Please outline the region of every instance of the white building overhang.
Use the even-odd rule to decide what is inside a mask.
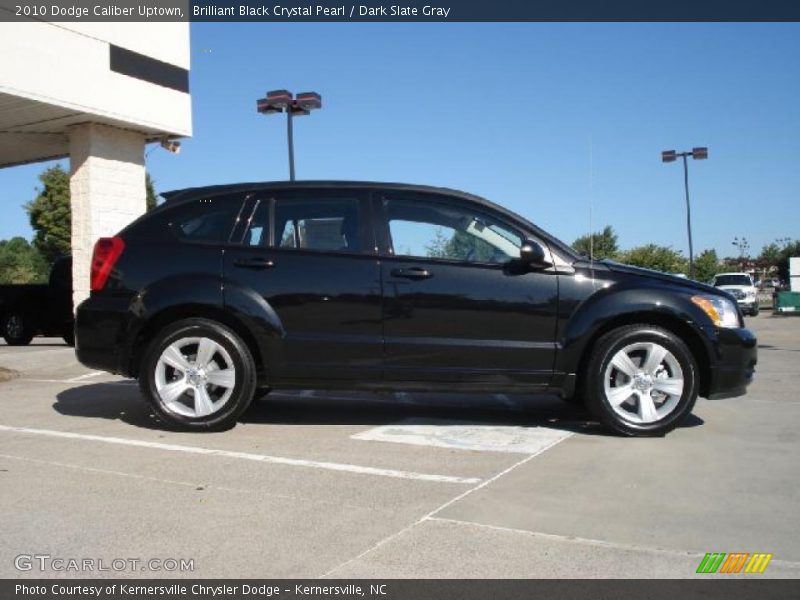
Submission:
[[[140,122],[133,124],[122,115],[106,114],[99,114],[97,110],[90,112],[82,111],[78,108],[55,105],[17,95],[0,92],[0,168],[52,159],[65,158],[69,156],[69,129],[74,126],[92,122],[142,133],[148,141],[184,136],[189,133],[154,123],[147,125]]]

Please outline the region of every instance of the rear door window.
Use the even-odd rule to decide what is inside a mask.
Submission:
[[[310,192],[300,197],[284,198],[277,199],[275,205],[275,226],[274,245],[284,249],[293,249],[327,251],[361,252],[363,247],[362,219],[360,212],[360,199],[356,197],[329,196],[324,191],[317,193]]]

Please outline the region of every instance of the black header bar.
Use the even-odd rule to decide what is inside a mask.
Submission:
[[[366,580],[317,579],[313,580],[181,579],[148,580],[122,579],[34,579],[0,580],[0,596],[5,600],[86,600],[90,598],[98,600],[238,600],[245,598],[256,600],[295,600],[299,598],[319,600],[470,600],[587,600],[602,599],[694,600],[751,600],[756,597],[774,600],[796,600],[800,587],[797,580],[765,580],[758,576],[750,579],[660,580]]]
[[[248,0],[64,0],[0,0],[0,21],[174,21],[273,22],[795,22],[800,21],[800,2],[793,0],[464,0],[341,0],[267,0],[263,2]]]

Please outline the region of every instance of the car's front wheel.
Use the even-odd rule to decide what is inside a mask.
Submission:
[[[658,327],[642,324],[623,327],[608,332],[599,339],[584,374],[587,406],[603,423],[615,431],[627,435],[651,436],[664,434],[681,424],[691,412],[697,397],[697,364],[691,352],[683,341],[671,332]]]
[[[232,331],[224,325],[207,319],[186,319],[164,329],[150,344],[143,362],[139,379],[142,392],[159,418],[166,422],[185,429],[196,430],[222,429],[233,426],[252,401],[256,385],[256,371],[252,355],[244,342]]]

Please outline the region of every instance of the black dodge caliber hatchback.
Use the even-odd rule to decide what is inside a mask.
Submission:
[[[557,393],[567,400],[583,403],[610,429],[628,435],[658,435],[675,428],[689,415],[697,397],[720,398],[744,394],[756,364],[756,338],[744,325],[735,301],[726,293],[706,285],[607,261],[591,262],[524,219],[481,198],[451,190],[411,185],[347,182],[245,183],[166,193],[167,201],[112,237],[98,240],[93,255],[90,297],[77,308],[77,356],[84,365],[139,379],[142,392],[160,419],[189,430],[232,426],[255,396],[275,387]]]

